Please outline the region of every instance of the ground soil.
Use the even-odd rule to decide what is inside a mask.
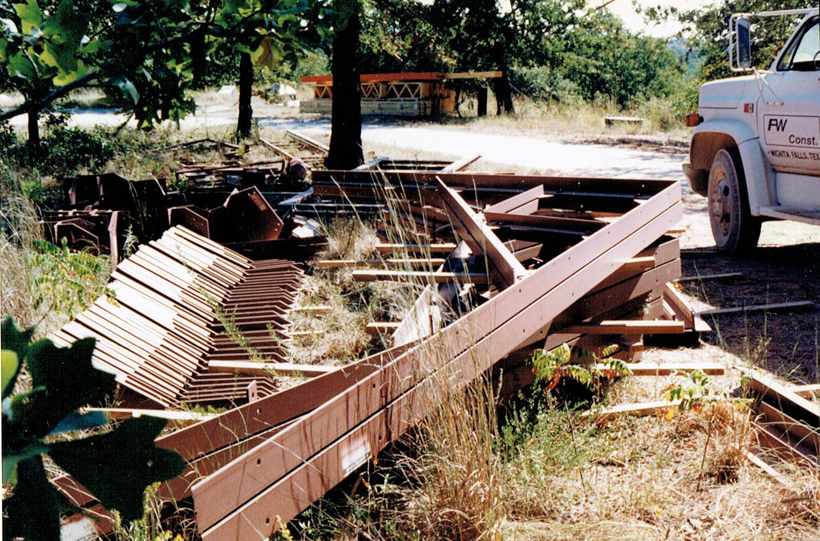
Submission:
[[[683,252],[683,275],[696,276],[740,271],[743,277],[721,280],[701,280],[683,284],[683,291],[707,305],[718,307],[747,306],[810,300],[816,303],[820,297],[820,242],[762,247],[747,258],[734,260],[697,251]],[[782,312],[774,311],[752,314],[729,314],[707,319],[716,332],[704,334],[703,340],[746,358],[757,365],[784,375],[793,372],[792,376],[809,381],[820,381],[820,345],[820,316],[816,310],[797,312]]]

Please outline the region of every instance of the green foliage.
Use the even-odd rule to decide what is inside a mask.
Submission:
[[[45,136],[42,142],[42,151],[37,161],[37,169],[27,190],[35,202],[44,202],[40,196],[46,196],[51,194],[38,193],[42,188],[39,181],[40,176],[60,177],[82,171],[92,171],[99,170],[118,153],[141,150],[138,146],[134,149],[126,134],[119,134],[114,128],[99,126],[87,129],[67,126],[67,115],[57,114],[49,114],[44,117]],[[12,129],[4,130],[0,126],[0,159],[20,170],[30,162],[29,151],[25,140],[21,140]]]
[[[133,112],[141,128],[147,128],[162,120],[178,121],[194,110],[194,102],[187,93],[188,88],[205,73],[209,55],[227,43],[234,53],[249,52],[258,66],[272,67],[286,60],[294,63],[298,53],[321,32],[323,2],[308,3],[303,0],[221,0],[214,2],[181,3],[174,0],[131,0],[110,5],[89,0],[61,0],[45,9],[35,0],[17,4],[0,26],[0,58],[13,86],[25,95],[27,103],[41,109],[40,100],[50,91],[63,89],[72,83],[82,86],[99,83],[126,109]]]
[[[0,48],[0,59],[5,62],[7,75],[15,80],[19,88],[26,96],[39,95],[50,85],[66,85],[88,73],[84,59],[93,49],[84,39],[89,20],[87,12],[77,6],[73,0],[60,0],[51,11],[43,11],[36,0],[29,0],[13,5],[17,19],[4,19],[5,27]]]
[[[361,46],[364,72],[505,70],[509,72],[513,85],[524,93],[540,99],[572,104],[580,100],[591,102],[600,96],[611,99],[621,106],[653,96],[667,96],[675,92],[686,68],[662,40],[629,32],[620,21],[605,9],[585,17],[586,3],[580,0],[512,0],[509,13],[501,13],[495,0],[439,0],[426,4],[409,0],[372,0],[366,4]]]
[[[580,105],[583,101],[581,89],[577,84],[557,73],[550,66],[538,66],[524,67],[514,66],[510,73],[511,84],[519,91],[538,100],[560,103],[570,105]]]
[[[32,263],[40,271],[35,281],[35,291],[34,306],[37,310],[43,305],[48,305],[48,309],[62,312],[72,317],[87,307],[102,293],[109,293],[106,287],[107,277],[108,259],[80,251],[70,251],[64,238],[60,247],[40,239],[34,241],[35,251]]]
[[[671,19],[679,21],[683,26],[680,36],[686,36],[690,47],[697,46],[696,53],[704,59],[695,73],[701,81],[706,81],[723,78],[733,75],[728,66],[728,21],[731,14],[806,8],[812,6],[804,0],[727,0],[691,10],[680,10],[674,7],[648,9],[646,13],[649,20],[660,20]],[[752,63],[756,68],[766,69],[771,65],[777,52],[781,49],[799,21],[802,16],[785,16],[772,18],[752,19]]]
[[[110,130],[103,127],[97,127],[87,130],[80,128],[70,128],[63,126],[58,126],[48,133],[47,142],[49,151],[38,163],[38,169],[51,174],[60,175],[67,171],[87,170],[92,171],[97,170],[110,160],[118,149],[115,145],[116,139],[111,137]]]
[[[725,400],[729,398],[729,389],[715,390],[708,375],[700,370],[695,370],[687,374],[683,374],[678,382],[666,388],[663,393],[663,399],[670,402],[680,400],[679,411],[700,410],[703,405],[707,403]]]
[[[507,414],[501,426],[497,452],[504,463],[504,476],[540,477],[555,475],[587,466],[592,458],[607,453],[602,451],[612,446],[610,440],[600,437],[600,428],[593,423],[579,423],[573,419],[574,413],[561,406],[551,395],[547,395],[545,400],[515,400],[509,405]],[[541,396],[540,388],[535,390],[536,396]]]
[[[115,386],[114,375],[96,370],[92,364],[94,339],[79,340],[69,348],[57,348],[49,339],[30,343],[33,329],[20,332],[8,317],[2,324],[3,437],[2,446],[4,483],[13,485],[13,494],[3,502],[6,515],[3,520],[4,536],[24,538],[31,541],[60,539],[60,513],[76,511],[48,480],[41,455],[45,454],[86,487],[106,508],[118,510],[125,521],[139,520],[143,513],[142,499],[146,486],[178,476],[184,467],[184,460],[175,452],[154,447],[153,441],[165,425],[165,420],[145,417],[128,420],[108,432],[82,439],[72,439],[56,442],[49,436],[59,433],[72,433],[106,424],[105,416],[96,413],[80,414],[78,408],[102,403]],[[29,389],[13,393],[24,362],[31,380]]]
[[[536,377],[547,383],[546,392],[552,391],[562,378],[572,378],[588,388],[592,389],[602,381],[612,379],[617,376],[625,376],[633,374],[625,361],[611,357],[607,358],[603,361],[605,368],[599,369],[596,365],[599,361],[595,353],[578,348],[573,349],[566,344],[563,345],[550,352],[543,350],[536,350],[531,360]],[[602,354],[605,358],[617,351],[617,346],[611,346],[603,350]],[[581,362],[573,362],[575,355]]]

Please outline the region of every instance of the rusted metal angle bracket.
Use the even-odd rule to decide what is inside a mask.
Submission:
[[[750,381],[750,388],[763,399],[776,406],[785,413],[798,420],[805,422],[812,427],[820,427],[820,406],[801,396],[788,387],[777,382],[771,377],[760,375],[748,370],[747,375]]]
[[[292,130],[286,130],[285,133],[293,139],[302,144],[316,151],[326,154],[329,152],[329,147],[313,139]]]
[[[278,432],[290,423],[356,383],[405,351],[409,346],[401,346],[382,352],[282,391],[161,437],[156,440],[157,446],[179,452],[189,464],[182,476],[168,482],[169,488],[161,488],[162,495],[189,496],[189,486],[196,479],[218,469],[219,461],[226,463],[244,453],[248,449],[241,447],[248,439],[258,438],[274,429]],[[94,501],[93,497],[67,475],[56,480],[57,485],[72,498],[75,505],[84,506]],[[197,467],[191,466],[209,457],[214,467],[200,472],[202,464]],[[183,479],[187,479],[183,494],[178,481]],[[253,446],[262,442],[261,438]]]
[[[460,171],[464,169],[481,158],[481,154],[477,154],[453,162],[441,169],[441,173],[447,173],[456,172]]]
[[[412,283],[426,283],[430,282],[441,283],[447,283],[456,282],[464,284],[468,283],[481,284],[485,284],[489,282],[487,274],[477,273],[460,273],[433,271],[406,271],[384,270],[356,270],[350,274],[355,281],[362,282],[385,281],[404,281]]]
[[[648,321],[640,320],[634,321],[614,320],[577,324],[563,330],[569,333],[613,335],[670,334],[682,334],[685,330],[683,322],[671,321]]]
[[[500,288],[509,287],[526,276],[528,272],[482,219],[474,213],[459,195],[438,179],[438,191],[444,203],[445,208],[452,224],[458,235],[467,243],[475,255],[484,254],[492,271],[491,279]]]
[[[680,186],[675,182],[647,204],[631,211],[619,221],[592,236],[598,239],[575,247],[565,252],[561,267],[551,268],[549,264],[432,337],[408,354],[402,356],[306,417],[265,444],[193,487],[200,528],[209,539],[266,537],[275,527],[265,515],[270,509],[271,500],[280,496],[296,505],[296,513],[314,500],[293,494],[279,495],[283,475],[304,476],[328,490],[344,476],[337,463],[335,471],[314,470],[315,463],[356,435],[354,428],[369,418],[376,419],[385,413],[379,410],[409,391],[427,374],[422,359],[432,364],[430,371],[452,366],[460,382],[468,382],[523,342],[543,331],[543,325],[602,280],[626,259],[631,258],[681,219]],[[424,351],[438,351],[443,361],[423,355]],[[398,419],[399,411],[392,407],[389,419]],[[284,515],[285,507],[276,510],[286,521],[294,515]],[[246,469],[252,463],[262,467]],[[392,439],[400,434],[391,431]]]

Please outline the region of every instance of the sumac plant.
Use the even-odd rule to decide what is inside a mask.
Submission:
[[[58,348],[48,339],[31,342],[34,328],[19,332],[9,317],[2,324],[2,466],[3,484],[11,495],[3,501],[3,539],[22,537],[29,541],[60,540],[60,514],[80,511],[47,478],[43,455],[48,455],[50,459],[86,488],[106,509],[118,511],[123,521],[127,523],[141,518],[144,513],[143,497],[146,487],[178,476],[186,465],[176,452],[155,447],[154,440],[167,423],[164,419],[143,417],[126,420],[111,429],[100,412],[83,413],[79,408],[102,403],[115,387],[114,375],[93,368],[91,360],[96,341],[91,338],[79,340],[68,348]],[[25,366],[31,385],[16,385]],[[82,437],[80,431],[96,428],[96,435]]]
[[[554,389],[563,377],[575,380],[591,390],[601,381],[614,379],[615,377],[632,375],[628,365],[622,360],[612,357],[604,359],[602,368],[598,368],[597,364],[599,360],[595,353],[579,348],[575,348],[575,356],[572,349],[567,343],[549,352],[541,349],[535,351],[531,361],[536,377],[547,384],[545,392],[549,392]],[[610,346],[601,351],[604,357],[616,352],[618,348]]]

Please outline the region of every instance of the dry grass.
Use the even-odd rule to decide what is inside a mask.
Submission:
[[[40,245],[42,232],[35,206],[22,188],[20,176],[10,170],[0,160],[0,178],[2,182],[3,198],[0,210],[2,221],[2,232],[0,236],[0,257],[2,257],[3,271],[0,275],[1,312],[3,318],[12,317],[20,328],[37,327],[36,336],[43,336],[57,329],[106,290],[110,268],[109,259],[104,256],[98,257],[85,253],[70,254],[65,251]]]
[[[483,117],[471,116],[476,113],[465,112],[465,118],[449,118],[444,121],[454,126],[466,126],[471,130],[484,130],[496,133],[521,135],[526,134],[558,139],[576,136],[604,135],[608,136],[629,135],[661,135],[667,137],[686,137],[689,133],[683,124],[682,119],[677,117],[666,103],[661,100],[653,99],[643,104],[635,104],[623,110],[610,101],[599,101],[582,105],[548,104],[527,98],[516,97],[515,101],[516,115],[488,116]],[[604,121],[605,117],[635,117],[644,119],[641,124],[623,124],[607,127]]]
[[[364,283],[355,282],[350,268],[317,269],[305,278],[296,306],[330,306],[331,312],[316,318],[311,314],[297,311],[292,316],[295,331],[314,331],[318,333],[298,339],[289,350],[294,361],[335,365],[344,364],[361,357],[374,345],[379,344],[379,339],[371,337],[365,330],[367,324],[374,321],[400,321],[420,290],[403,284],[386,282]],[[355,217],[335,219],[323,225],[329,242],[327,248],[315,256],[317,260],[330,259],[364,260],[376,258],[375,247],[378,240],[373,226]]]
[[[464,394],[447,382],[446,371],[424,395],[438,405],[401,450],[392,454],[369,478],[382,480],[353,502],[348,515],[331,520],[330,537],[341,539],[369,538],[376,539],[667,539],[678,540],[813,539],[820,530],[820,470],[783,463],[781,470],[790,487],[785,487],[746,460],[746,452],[756,446],[751,424],[753,415],[743,402],[720,400],[692,410],[678,413],[673,417],[618,418],[601,427],[579,418],[566,406],[540,392],[504,407],[503,419],[496,425],[495,402],[483,383]],[[657,378],[625,378],[614,384],[609,395],[623,402],[659,398]],[[729,384],[728,377],[714,385]],[[675,378],[661,378],[667,384]]]
[[[726,402],[707,406],[699,413],[687,412],[670,421],[664,418],[618,419],[602,429],[580,426],[575,428],[576,448],[567,443],[566,427],[556,422],[554,411],[542,413],[534,432],[519,448],[521,453],[505,465],[505,502],[513,519],[504,528],[507,538],[544,539],[602,538],[608,539],[801,539],[817,532],[816,476],[807,480],[810,499],[799,501],[803,509],[799,514],[783,488],[747,462],[743,455],[752,443],[749,411]]]
[[[422,403],[426,404],[430,412],[406,440],[413,452],[403,455],[398,461],[405,477],[411,480],[410,487],[401,491],[404,507],[399,523],[408,531],[423,539],[445,539],[463,541],[498,539],[500,527],[506,515],[505,502],[502,485],[501,459],[495,451],[498,435],[495,400],[490,382],[482,378],[466,389],[454,383],[458,378],[450,369],[444,369],[432,375],[421,388]],[[440,356],[441,352],[429,351],[422,355],[428,360],[432,357]]]
[[[12,316],[22,329],[38,323],[44,315],[34,308],[35,293],[33,289],[36,277],[33,272],[30,248],[41,233],[35,208],[16,186],[16,181],[12,173],[0,161],[0,174],[2,178],[3,193],[2,216],[2,233],[0,237],[0,257],[3,263],[3,271],[0,275],[1,310],[3,317]]]

